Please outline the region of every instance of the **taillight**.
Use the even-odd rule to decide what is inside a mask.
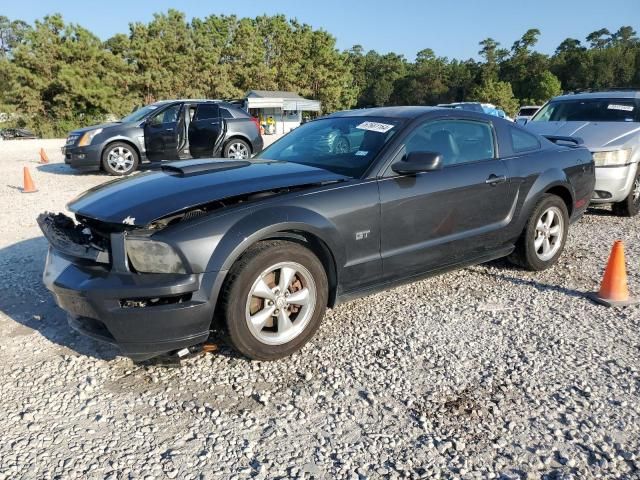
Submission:
[[[260,126],[259,119],[255,117],[252,116],[251,118],[256,127],[258,131],[259,134],[260,132]]]

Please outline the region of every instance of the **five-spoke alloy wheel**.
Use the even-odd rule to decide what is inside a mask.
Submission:
[[[517,243],[514,252],[509,256],[509,260],[513,263],[530,270],[539,271],[549,268],[557,262],[564,248],[568,232],[569,218],[567,207],[563,199],[556,195],[550,194],[545,194],[534,208],[525,229]]]
[[[553,206],[545,210],[539,218],[536,224],[536,230],[534,244],[536,255],[543,261],[547,261],[552,258],[562,246],[564,235],[564,220],[561,212],[558,207]]]
[[[273,360],[287,356],[300,349],[313,335],[320,324],[327,305],[328,293],[327,275],[323,265],[315,254],[303,244],[289,241],[271,240],[259,242],[247,250],[235,263],[229,273],[223,289],[221,312],[224,316],[231,343],[240,352],[252,359]]]
[[[315,308],[316,298],[316,290],[315,283],[309,271],[300,264],[292,262],[282,262],[268,268],[259,275],[252,287],[247,299],[246,312],[247,323],[253,335],[260,341],[266,344],[277,345],[287,343],[296,337],[306,328]]]

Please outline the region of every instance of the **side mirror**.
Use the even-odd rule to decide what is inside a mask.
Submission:
[[[395,172],[401,174],[414,174],[442,169],[442,154],[435,152],[410,152],[404,159],[393,164],[391,168]]]

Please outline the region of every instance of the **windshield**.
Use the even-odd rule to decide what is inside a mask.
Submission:
[[[124,117],[119,121],[123,122],[136,122],[142,120],[151,114],[151,113],[159,108],[157,105],[148,105],[143,107],[136,110],[130,114]]]
[[[255,158],[285,161],[313,166],[355,178],[361,177],[381,150],[399,130],[403,122],[397,119],[355,116],[353,117],[327,117],[300,126],[258,154]]]
[[[633,99],[616,98],[618,99],[583,99],[556,101],[550,102],[543,107],[532,119],[533,122],[549,121],[578,121],[601,122],[640,122],[640,106],[638,101]]]

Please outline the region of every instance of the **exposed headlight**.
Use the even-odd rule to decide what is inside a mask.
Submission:
[[[99,129],[92,130],[87,132],[83,134],[78,144],[78,146],[85,146],[90,145],[92,141],[95,136],[102,132],[103,128],[99,128]]]
[[[174,249],[168,244],[148,239],[144,239],[126,238],[126,244],[127,254],[132,265],[136,271],[143,273],[187,273],[181,259]]]
[[[76,134],[71,134],[73,135],[69,135],[66,141],[66,145],[73,145],[78,138],[80,136]]]
[[[595,166],[599,167],[610,166],[619,166],[628,164],[630,162],[632,151],[631,149],[622,149],[620,150],[606,151],[594,152],[593,157],[595,164]]]

